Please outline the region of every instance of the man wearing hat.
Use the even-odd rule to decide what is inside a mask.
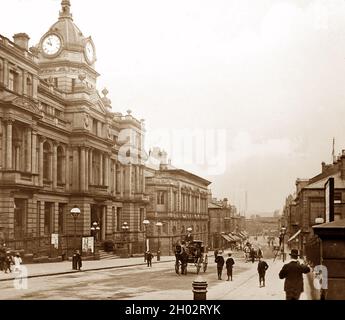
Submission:
[[[310,272],[310,268],[306,265],[302,264],[298,261],[298,250],[294,249],[290,252],[291,260],[289,263],[285,264],[279,274],[279,279],[285,279],[284,290],[286,293],[286,300],[299,300],[301,294],[304,290],[303,281],[303,274],[306,274]]]
[[[223,259],[222,253],[219,253],[216,258],[215,261],[216,265],[217,263],[217,268],[218,280],[222,280],[222,273],[225,262],[224,257]]]

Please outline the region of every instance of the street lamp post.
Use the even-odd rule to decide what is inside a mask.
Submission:
[[[286,229],[287,228],[283,227],[281,229],[280,239],[282,247],[283,261],[284,263],[285,261],[285,245],[284,240],[286,233]]]
[[[94,251],[93,249],[94,259],[96,256],[97,252],[95,251],[98,251],[98,233],[100,230],[99,224],[96,222],[95,222],[92,224],[91,231],[93,235],[94,241]]]
[[[157,222],[156,225],[158,228],[158,244],[157,257],[157,261],[160,261],[160,253],[161,255],[160,248],[160,239],[161,227],[163,226],[162,222]]]
[[[124,222],[122,226],[122,229],[124,233],[125,242],[127,242],[127,253],[129,257],[129,242],[127,238],[127,233],[129,229],[128,223],[126,222]]]
[[[71,209],[70,213],[74,219],[74,251],[78,250],[77,249],[77,243],[76,239],[77,229],[77,225],[76,223],[77,219],[81,213],[81,210],[76,206],[72,209]]]
[[[150,223],[150,221],[146,219],[143,221],[144,227],[144,247],[143,245],[144,251],[144,262],[146,262],[146,253],[149,249],[147,245],[147,227]]]

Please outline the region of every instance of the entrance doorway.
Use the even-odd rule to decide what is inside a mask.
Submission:
[[[26,223],[27,209],[27,201],[24,199],[15,199],[14,212],[14,235],[16,240],[25,238]]]
[[[96,236],[97,236],[96,240],[99,241],[104,241],[105,239],[105,232],[106,228],[105,223],[106,223],[105,218],[106,212],[105,214],[106,208],[106,206],[102,205],[91,205],[91,217],[90,224],[91,222],[90,229],[95,221],[98,225],[100,229]]]

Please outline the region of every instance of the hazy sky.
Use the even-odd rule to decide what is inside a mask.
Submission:
[[[135,117],[146,119],[148,145],[159,145],[169,150],[170,146],[162,137],[168,134],[172,137],[181,129],[198,132],[204,137],[213,130],[219,130],[218,145],[213,147],[220,156],[210,159],[222,164],[213,173],[207,170],[208,164],[184,167],[213,181],[212,188],[214,196],[227,197],[243,211],[245,189],[248,195],[248,211],[270,211],[282,208],[286,196],[295,190],[295,179],[311,177],[319,173],[322,161],[331,162],[332,138],[336,138],[337,154],[345,145],[344,109],[345,105],[345,0],[288,1],[274,0],[100,0],[71,0],[74,21],[86,36],[92,35],[97,51],[97,69],[102,75],[98,83],[98,88],[108,87],[115,111],[125,112],[131,108]],[[40,38],[58,18],[60,0],[0,0],[2,11],[7,12],[0,20],[0,33],[8,37],[18,32],[27,32],[31,38],[31,45],[38,43]]]

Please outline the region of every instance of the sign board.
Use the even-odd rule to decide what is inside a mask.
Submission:
[[[90,253],[94,253],[94,237],[83,237],[82,240],[82,252],[90,254]]]
[[[334,178],[329,178],[325,185],[325,222],[328,223],[334,221]]]
[[[55,249],[59,249],[59,234],[51,234],[51,243],[54,247]]]

